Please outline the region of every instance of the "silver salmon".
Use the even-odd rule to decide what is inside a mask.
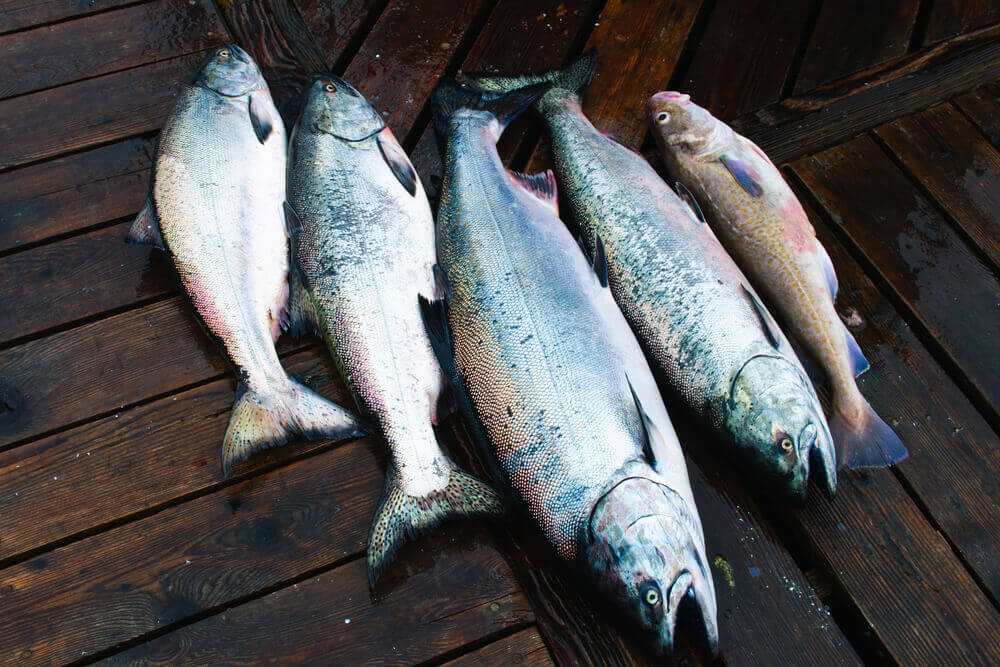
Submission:
[[[438,87],[432,102],[438,132],[444,143],[444,175],[437,230],[438,256],[446,292],[444,303],[425,305],[430,330],[436,331],[436,346],[485,440],[501,476],[563,560],[580,565],[661,653],[672,651],[678,613],[684,608],[693,612],[713,653],[717,647],[716,601],[701,528],[679,443],[642,351],[607,287],[606,267],[600,252],[591,264],[557,214],[555,180],[551,173],[527,176],[505,170],[495,146],[505,124],[543,91],[531,88],[503,96],[448,82]]]
[[[640,155],[598,131],[582,112],[580,98],[595,73],[596,59],[591,51],[565,70],[525,76],[475,78],[478,85],[497,90],[512,90],[541,81],[552,82],[552,88],[535,103],[549,129],[556,173],[585,243],[592,247],[599,238],[606,251],[612,290],[625,316],[684,404],[719,433],[722,444],[752,463],[767,485],[774,485],[799,499],[806,496],[811,466],[822,488],[832,496],[836,485],[835,454],[826,421],[816,394],[792,348],[748,282],[702,219],[672,190]]]
[[[353,87],[334,75],[317,75],[311,83],[291,140],[288,196],[303,225],[294,242],[302,283],[292,280],[298,310],[292,315],[296,326],[317,329],[325,339],[355,397],[388,446],[389,460],[384,490],[370,530],[367,554],[369,579],[373,583],[405,538],[430,529],[448,517],[501,514],[500,497],[483,483],[460,470],[441,449],[432,428],[445,381],[421,319],[418,297],[439,298],[432,269],[435,263],[434,221],[423,187],[405,153],[381,117]]]
[[[841,468],[889,466],[907,456],[904,444],[874,411],[859,390],[854,377],[868,368],[868,363],[834,309],[838,281],[831,260],[817,238],[804,209],[776,167],[759,147],[680,93],[666,90],[651,97],[647,104],[650,123],[670,175],[689,188],[704,207],[707,219],[728,249],[778,311],[792,335],[821,366],[832,385],[831,431],[837,446]]]
[[[183,89],[160,134],[154,159],[149,197],[130,230],[127,241],[151,244],[166,251],[202,324],[222,348],[239,375],[237,398],[222,445],[222,471],[258,450],[282,443],[294,434],[338,439],[361,435],[362,429],[353,415],[288,377],[281,365],[273,344],[287,322],[289,247],[284,208],[285,194],[286,140],[284,128],[258,67],[240,47],[229,45],[216,50],[189,85]]]

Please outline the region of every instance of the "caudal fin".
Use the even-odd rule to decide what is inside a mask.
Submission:
[[[498,494],[486,484],[471,475],[454,468],[445,488],[420,497],[409,496],[402,489],[398,471],[390,466],[387,475],[383,495],[375,514],[369,536],[367,552],[367,566],[369,581],[372,586],[398,550],[407,540],[427,532],[448,519],[461,517],[496,516],[502,514],[502,503]]]
[[[436,129],[440,139],[447,137],[452,117],[461,109],[482,110],[490,112],[498,120],[501,132],[504,127],[550,88],[550,83],[539,83],[507,92],[491,91],[449,79],[441,82],[437,87],[432,98],[432,108]]]
[[[553,87],[573,91],[579,96],[583,95],[595,75],[597,67],[596,51],[592,49],[579,56],[565,68],[548,70],[543,72],[514,75],[468,74],[468,77],[480,87],[487,90],[504,93],[542,83],[549,83]]]
[[[282,444],[296,434],[311,438],[325,437],[335,439],[342,439],[364,435],[364,430],[355,416],[290,378],[285,386],[267,394],[249,389],[242,384],[224,438],[222,450],[222,470],[227,477],[233,465],[264,449]]]
[[[900,439],[886,423],[879,417],[865,399],[859,398],[863,404],[863,409],[858,416],[852,416],[853,411],[835,404],[829,423],[832,436],[837,447],[837,458],[840,468],[853,469],[862,468],[885,467],[895,464],[907,456],[906,448]]]

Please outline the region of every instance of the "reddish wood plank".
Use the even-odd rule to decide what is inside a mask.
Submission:
[[[139,209],[147,193],[153,141],[143,138],[137,138],[0,174],[0,252],[85,228],[118,218],[134,215]]]
[[[44,554],[0,571],[0,590],[4,591],[5,613],[0,621],[0,654],[6,663],[29,650],[33,661],[64,663],[111,647],[202,611],[215,608],[320,567],[327,567],[362,550],[382,482],[380,447],[370,440],[353,443]],[[126,474],[109,459],[106,475]],[[368,585],[363,573],[352,576],[364,589]],[[368,606],[366,595],[358,600]]]
[[[487,6],[485,0],[457,0],[451,4],[428,0],[393,0],[385,9],[345,71],[344,78],[357,88],[384,117],[399,139],[403,140],[425,106],[434,87],[470,26]]]
[[[477,665],[507,665],[546,666],[554,664],[537,629],[532,627],[478,649],[446,663],[450,667],[471,667]]]
[[[876,133],[903,162],[906,168],[927,190],[927,194],[953,218],[972,241],[986,253],[996,266],[1000,266],[1000,154],[966,118],[952,104],[946,104],[876,129]]]
[[[29,94],[0,102],[0,170],[159,128],[171,108],[177,93],[197,69],[205,57],[204,52],[194,54]]]
[[[718,117],[727,118],[779,100],[808,20],[811,3],[801,0],[720,0],[715,6],[687,71],[682,88],[699,104],[709,109]]]
[[[34,334],[45,329],[62,325],[131,304],[135,301],[165,295],[175,290],[163,254],[146,246],[126,245],[123,240],[131,223],[128,222],[0,258],[0,343]]]
[[[481,543],[450,546],[421,563],[420,567],[375,605],[370,602],[363,561],[359,560],[168,634],[109,659],[108,664],[244,663],[268,662],[352,665],[366,663],[413,663],[425,661],[490,634],[532,622],[530,606],[513,584],[508,566],[494,549]]]
[[[932,49],[905,57],[850,77],[808,94],[794,97],[735,118],[732,123],[736,129],[756,142],[779,164],[817,152],[874,127],[929,107],[1000,77],[1000,28],[993,27],[972,33],[940,45]]]
[[[0,98],[14,96],[205,49],[226,40],[226,31],[211,2],[190,2],[186,0],[158,0],[151,2],[22,32],[0,38],[0,69],[6,73],[0,84]],[[77,45],[69,56],[66,45]]]
[[[0,34],[34,26],[98,12],[128,4],[135,0],[0,0]]]
[[[995,0],[934,0],[931,7],[925,38],[926,44],[933,44],[972,30],[1000,21],[1000,3]]]
[[[994,326],[1000,313],[1000,279],[894,165],[869,137],[862,137],[795,164],[794,171],[870,261],[882,279],[892,287],[968,379],[971,386],[992,406],[1000,405],[1000,348],[993,343]]]
[[[844,2],[824,2],[793,90],[798,94],[809,91],[821,85],[869,68],[906,54],[919,7],[919,0],[881,0],[877,3],[866,0],[848,0]]]
[[[0,560],[6,561],[66,538],[162,506],[175,498],[201,494],[213,489],[222,480],[219,451],[234,399],[233,382],[223,379],[0,453],[0,512],[8,527],[0,538]],[[318,347],[291,356],[285,361],[290,374],[306,382],[308,386],[344,405],[354,405],[326,351]],[[285,447],[272,449],[235,469],[239,476],[283,460],[329,446],[329,441],[297,441]]]
[[[898,467],[937,527],[947,536],[994,598],[1000,597],[1000,515],[995,511],[1000,502],[1000,438],[923,346],[905,322],[811,208],[807,207],[819,238],[826,247],[836,267],[839,282],[838,311],[852,314],[860,324],[851,329],[872,367],[858,379],[859,386],[878,413],[890,423],[909,448],[910,456]],[[844,501],[844,493],[839,493],[837,503]]]
[[[1000,148],[1000,83],[990,83],[955,99],[953,103],[965,113],[995,147]]]

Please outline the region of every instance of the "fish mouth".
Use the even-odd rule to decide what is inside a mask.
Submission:
[[[714,592],[710,587],[700,586],[698,580],[690,570],[684,569],[675,577],[666,596],[664,614],[655,647],[660,656],[670,656],[674,651],[677,637],[681,635],[692,638],[701,650],[712,656],[718,654],[718,630]]]

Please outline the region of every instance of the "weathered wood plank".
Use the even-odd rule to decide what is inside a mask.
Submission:
[[[177,93],[197,69],[205,57],[206,53],[194,53],[189,55],[17,97],[0,102],[0,169],[7,168],[157,129],[171,109]]]
[[[707,25],[687,70],[682,87],[699,104],[709,109],[717,116],[727,118],[779,100],[809,18],[810,3],[802,0],[719,0],[713,9]]]
[[[363,561],[356,561],[163,636],[107,660],[107,664],[248,663],[260,662],[341,664],[402,663],[410,664],[425,661],[492,633],[532,622],[530,606],[513,584],[508,567],[494,549],[481,543],[448,546],[429,560],[377,604],[370,603]]]
[[[0,38],[0,69],[6,73],[0,83],[0,98],[22,94],[182,55],[208,48],[225,40],[226,30],[210,1],[192,2],[185,0],[156,0],[151,2],[22,32]],[[67,53],[66,45],[75,45],[71,55]]]
[[[737,130],[759,144],[776,163],[787,162],[827,148],[874,127],[929,107],[1000,77],[1000,28],[992,27],[968,34],[924,52],[904,57],[804,95],[799,95],[739,116],[731,122]]]
[[[0,252],[35,243],[122,217],[134,215],[139,209],[147,193],[153,141],[145,138],[135,138],[73,155],[10,171],[0,174]]]
[[[8,663],[28,651],[33,661],[63,663],[101,651],[206,610],[210,610],[361,552],[382,483],[381,447],[371,439],[358,441],[44,554],[0,571],[0,590],[4,590],[4,614],[0,622],[0,655]],[[351,571],[350,582],[362,591],[368,586],[364,574]],[[107,474],[123,474],[109,461]],[[359,604],[370,605],[366,595],[357,595]]]
[[[15,338],[27,337],[49,328],[65,325],[75,320],[90,317],[146,299],[164,295],[175,291],[163,254],[146,246],[126,245],[123,240],[131,223],[127,222],[90,233],[35,248],[0,259],[0,344]]]
[[[861,137],[795,164],[794,170],[837,224],[866,257],[881,280],[890,286],[969,381],[970,389],[981,396],[980,409],[1000,405],[1000,348],[994,344],[993,336],[1000,311],[1000,279],[993,270],[910,183],[871,138]]]
[[[368,23],[373,24],[386,6],[388,0],[341,0],[334,2],[327,0],[296,0],[310,32],[316,41],[328,64],[333,67],[345,56],[351,44],[363,37],[362,31],[366,28]]]
[[[0,561],[9,561],[75,535],[160,507],[177,497],[191,497],[212,489],[222,481],[219,451],[234,399],[233,383],[228,378],[220,380],[0,453],[0,512],[6,527],[0,539]],[[295,354],[285,361],[290,374],[341,405],[353,406],[353,401],[325,350],[319,347]],[[328,446],[330,442],[297,440],[285,447],[272,449],[237,467],[236,475],[245,475],[269,465]]]
[[[519,72],[549,69],[565,61],[580,32],[590,28],[585,24],[598,3],[590,0],[568,9],[562,0],[518,1],[498,4],[491,13],[484,27],[461,66],[462,72]],[[440,186],[443,170],[438,149],[433,122],[428,122],[411,154],[412,161],[422,179],[429,196],[436,197]],[[535,121],[527,114],[505,130],[497,147],[506,164],[531,141],[537,140],[537,132],[527,132]],[[539,48],[521,48],[526,44],[539,44]]]
[[[1000,257],[1000,154],[952,104],[945,104],[876,129],[876,134],[902,161],[907,169],[926,189],[926,193],[953,218],[973,242],[1000,268]]]
[[[23,29],[45,23],[50,23],[75,17],[82,16],[110,9],[133,2],[135,0],[0,0],[0,34]]]
[[[509,665],[546,666],[554,664],[537,629],[532,627],[520,631],[510,636],[468,653],[445,664],[449,667],[472,667],[478,665]]]
[[[985,85],[955,99],[953,103],[965,113],[995,147],[1000,149],[1000,83],[993,82]]]
[[[794,88],[796,94],[809,91],[821,85],[869,68],[906,54],[919,7],[919,0],[881,0],[877,3],[866,0],[850,0],[823,4]]]
[[[838,310],[860,323],[851,330],[870,363],[870,370],[857,379],[860,388],[879,414],[890,423],[909,448],[910,456],[898,466],[909,486],[940,531],[946,535],[995,600],[1000,596],[1000,515],[995,511],[1000,502],[1000,438],[914,335],[912,331],[830,229],[807,203],[819,239],[826,247],[837,270],[839,285]],[[903,581],[886,584],[906,588],[913,585],[904,570],[894,575]],[[839,492],[835,504],[845,502],[845,492]]]
[[[932,44],[937,43],[963,33],[1000,21],[1000,3],[995,0],[935,0],[932,4],[925,36],[925,44]]]

